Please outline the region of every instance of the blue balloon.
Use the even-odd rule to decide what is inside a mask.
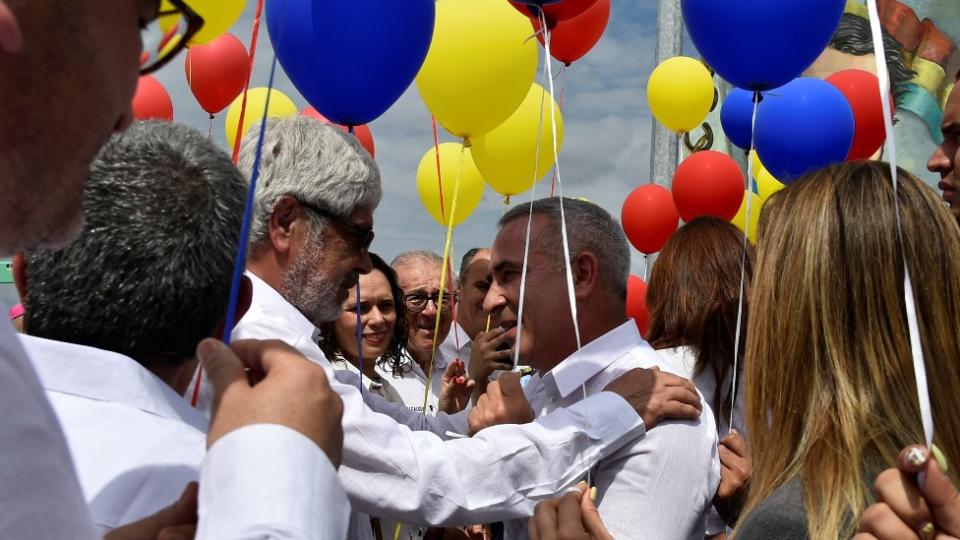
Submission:
[[[707,62],[721,77],[737,87],[749,90],[765,90],[782,86],[798,76],[815,61],[827,46],[840,21],[845,5],[845,0],[681,0],[682,10],[687,29],[698,51]]]
[[[432,39],[435,17],[435,0],[267,0],[266,5],[268,31],[279,61],[291,81],[313,107],[331,121],[345,125],[361,125],[376,119],[396,102],[413,81],[424,61]]]
[[[845,162],[852,146],[855,130],[855,121],[851,106],[841,91],[824,80],[813,78],[799,78],[782,87],[764,93],[758,112],[755,129],[755,146],[759,156],[770,173],[781,182],[790,183],[804,174],[834,163]]]
[[[745,150],[751,147],[751,136],[754,104],[753,99],[754,93],[737,88],[732,90],[725,99],[721,107],[720,118],[723,131],[727,138],[736,146]]]

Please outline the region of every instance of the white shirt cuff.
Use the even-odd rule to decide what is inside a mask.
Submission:
[[[334,468],[324,452],[308,438],[293,429],[273,424],[260,424],[241,428],[225,435],[210,448],[203,464],[200,483],[198,540],[279,539],[341,540],[346,537],[350,508],[346,494]]]

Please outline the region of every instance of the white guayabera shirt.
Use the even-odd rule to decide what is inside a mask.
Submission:
[[[356,512],[411,524],[454,526],[530,517],[537,501],[552,497],[584,475],[585,467],[609,455],[628,442],[643,436],[643,421],[623,398],[610,392],[600,392],[585,402],[544,416],[531,424],[494,426],[470,438],[443,439],[448,432],[467,433],[466,414],[427,416],[413,412],[401,405],[388,403],[378,396],[358,390],[358,376],[347,371],[335,372],[317,345],[317,328],[263,280],[248,272],[254,286],[251,307],[234,328],[233,339],[279,339],[298,349],[301,353],[325,368],[332,387],[343,400],[344,449],[339,475]],[[369,527],[359,527],[356,533],[360,538],[369,538]]]

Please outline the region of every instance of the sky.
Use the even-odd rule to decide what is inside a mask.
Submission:
[[[610,22],[602,39],[588,55],[565,70],[556,82],[558,94],[563,87],[564,144],[559,156],[565,195],[584,197],[599,204],[619,220],[621,204],[631,190],[649,181],[649,160],[652,117],[646,104],[646,82],[655,64],[656,1],[613,0]],[[371,250],[389,260],[404,250],[430,249],[442,254],[446,232],[424,209],[416,192],[416,168],[423,155],[433,146],[430,116],[414,84],[381,118],[370,124],[376,146],[376,159],[381,171],[384,197],[374,216],[376,237]],[[495,224],[505,207],[503,199],[488,187],[483,201],[471,217],[455,230],[453,244],[454,268],[458,266],[460,256],[471,247],[490,246],[496,233]],[[207,114],[198,106],[186,82],[183,58],[176,59],[155,75],[172,96],[176,120],[206,133],[211,125]],[[251,87],[266,86],[274,53],[263,21]],[[246,11],[230,32],[249,45],[256,1],[248,0]],[[308,105],[279,68],[275,87],[291,97],[301,109]],[[225,150],[223,112],[213,122],[213,138]],[[549,194],[550,175],[537,186],[538,197]],[[633,269],[638,275],[643,269],[642,255],[634,251]],[[512,198],[511,205],[529,201],[530,192]],[[456,140],[451,135],[443,133],[440,142]]]

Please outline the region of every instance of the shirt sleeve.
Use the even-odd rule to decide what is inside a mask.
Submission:
[[[211,447],[203,463],[200,485],[198,540],[343,540],[347,532],[350,508],[346,494],[331,463],[319,447],[305,436],[287,427],[270,424],[261,424],[242,428],[225,435]]]
[[[592,481],[598,489],[598,511],[613,538],[624,538],[678,540],[704,536],[706,514],[712,506],[712,498],[719,484],[719,467],[716,430],[713,422],[670,421],[660,424],[642,439],[633,442],[599,464]],[[704,415],[713,415],[705,407]]]

